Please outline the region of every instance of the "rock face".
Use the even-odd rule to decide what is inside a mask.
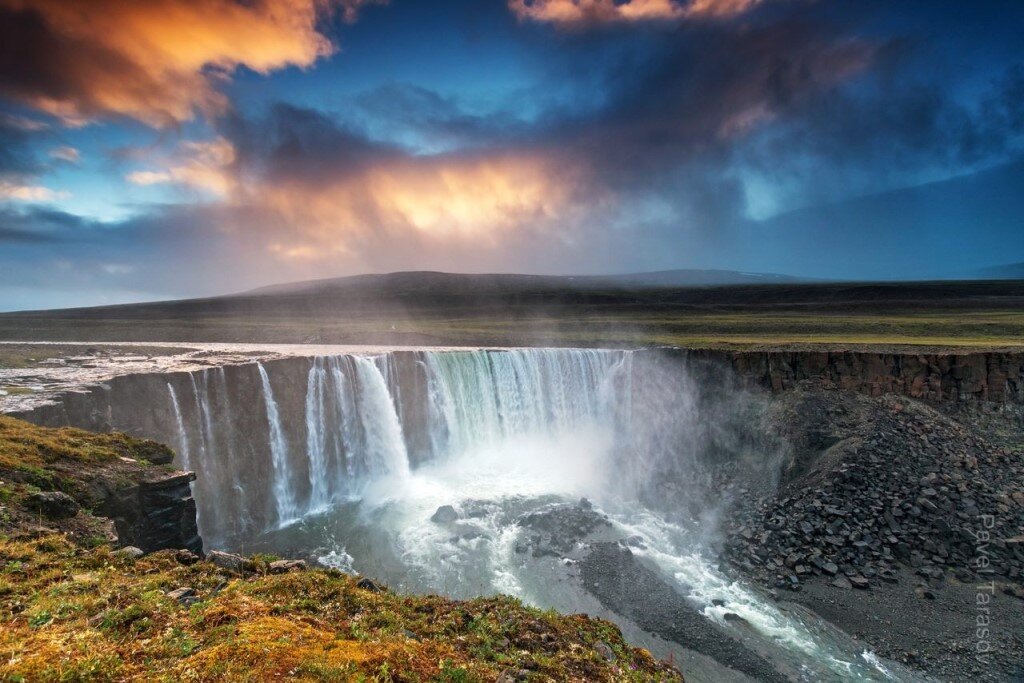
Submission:
[[[148,553],[163,549],[185,549],[197,553],[202,553],[202,541],[199,535],[196,520],[196,505],[191,493],[190,484],[197,476],[191,472],[165,472],[114,492],[106,501],[100,513],[113,519],[121,543],[135,546]]]
[[[774,392],[791,389],[801,382],[810,382],[827,389],[844,389],[872,396],[895,394],[933,401],[984,401],[1002,403],[1024,403],[1024,352],[943,353],[919,354],[846,351],[826,352],[798,351],[739,351],[691,350],[678,352],[692,359],[728,363],[741,376]]]

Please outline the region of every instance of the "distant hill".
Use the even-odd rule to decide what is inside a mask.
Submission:
[[[979,269],[972,274],[976,279],[987,280],[1024,280],[1024,262],[1009,264]]]
[[[416,271],[361,275],[305,281],[266,286],[242,293],[236,296],[260,296],[340,293],[346,291],[367,292],[371,290],[393,293],[412,291],[449,290],[453,288],[464,288],[468,291],[518,290],[560,288],[574,290],[671,288],[764,284],[792,284],[812,281],[785,275],[706,269],[679,269],[640,273],[575,276],[511,274],[474,274]]]
[[[876,343],[915,340],[944,346],[965,338],[979,345],[1019,344],[1024,297],[1024,281],[846,282],[802,282],[780,276],[708,271],[670,271],[609,276],[555,276],[410,272],[340,278],[278,285],[228,296],[75,309],[0,313],[0,340],[105,341],[165,341],[498,346],[624,346],[668,344],[686,345],[821,342],[848,349],[854,340]]]

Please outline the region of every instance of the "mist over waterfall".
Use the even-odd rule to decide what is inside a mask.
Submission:
[[[240,533],[245,535],[280,526],[337,503],[360,498],[371,483],[388,478],[394,485],[425,464],[435,464],[514,439],[548,437],[590,430],[606,430],[610,439],[629,422],[632,357],[630,351],[563,350],[455,351],[392,352],[369,356],[350,354],[204,370],[170,377],[166,384],[174,433],[167,440],[177,445],[181,465],[197,469],[204,538],[221,543]],[[225,489],[232,489],[231,508],[226,510]],[[179,397],[191,396],[191,405]]]

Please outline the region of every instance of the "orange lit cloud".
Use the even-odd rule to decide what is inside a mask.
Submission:
[[[218,85],[242,65],[262,74],[290,66],[307,67],[335,50],[330,40],[317,29],[319,20],[336,10],[347,20],[354,20],[361,6],[382,0],[206,0],[148,0],[141,2],[115,0],[0,0],[0,35],[7,53],[0,60],[11,60],[13,68],[4,68],[0,93],[77,125],[99,116],[124,115],[160,128],[192,119],[196,113],[215,116],[229,106]]]
[[[574,174],[544,158],[527,155],[495,157],[445,157],[395,160],[325,182],[307,183],[264,183],[247,189],[249,201],[257,201],[294,228],[286,240],[274,240],[266,246],[273,253],[286,259],[310,261],[357,255],[376,243],[393,241],[404,236],[422,244],[472,244],[479,248],[498,247],[514,233],[525,231],[542,231],[554,221],[569,222],[577,199]]]
[[[0,201],[43,202],[51,201],[55,199],[63,198],[69,195],[65,192],[57,192],[46,187],[37,185],[21,184],[8,181],[0,180]]]
[[[508,0],[509,9],[521,20],[528,20],[566,26],[604,23],[676,20],[691,17],[726,17],[742,14],[758,4],[763,0],[692,0],[688,2],[672,0],[628,0],[622,3],[611,0]]]
[[[227,195],[235,185],[231,167],[235,160],[235,151],[233,145],[223,137],[210,141],[183,143],[174,159],[170,161],[166,167],[155,170],[140,170],[128,174],[125,179],[134,184],[144,186],[159,184],[173,184],[206,191],[216,195]]]

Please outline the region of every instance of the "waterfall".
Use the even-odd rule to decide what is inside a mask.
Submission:
[[[262,386],[262,390],[269,427],[269,442],[274,472],[273,486],[277,507],[278,522],[285,523],[298,516],[290,479],[290,472],[288,458],[288,449],[281,423],[277,404],[274,398],[268,374],[262,363],[257,364]]]
[[[310,497],[309,508],[315,510],[324,508],[329,503],[328,494],[329,484],[327,476],[327,465],[325,452],[329,417],[326,413],[325,397],[328,378],[325,359],[319,357],[314,359],[308,374],[305,408],[307,435],[307,451],[310,487]]]
[[[566,431],[596,420],[610,426],[617,420],[617,403],[612,398],[610,387],[629,357],[629,352],[573,349],[561,350],[531,349],[503,351],[427,352],[425,360],[430,388],[431,439],[435,453],[460,453],[470,448],[496,443],[516,435]]]
[[[185,470],[190,470],[192,466],[191,461],[188,438],[179,402],[173,386],[170,382],[166,382],[169,393],[173,410],[177,432],[179,445],[178,452],[180,459],[181,468]]]
[[[189,373],[189,378],[191,383],[194,401],[197,415],[203,415],[203,404],[200,398],[198,387],[194,373]],[[199,429],[200,440],[199,440],[201,459],[201,465],[206,465],[206,456],[208,451],[206,434],[201,423]]]
[[[406,446],[403,437],[394,402],[388,390],[386,381],[378,365],[363,357],[355,356],[354,360],[357,378],[361,387],[361,415],[365,436],[365,461],[370,475],[382,475],[389,474],[401,477],[408,476],[409,466]]]
[[[572,349],[527,349],[519,350],[403,351],[369,355],[343,354],[311,358],[302,365],[273,365],[276,386],[272,386],[268,364],[242,365],[234,369],[212,368],[189,373],[194,408],[185,410],[173,385],[168,384],[181,459],[198,472],[198,505],[205,508],[203,533],[215,540],[233,538],[250,528],[272,528],[362,495],[368,485],[383,478],[406,479],[413,468],[459,456],[525,436],[552,436],[595,425],[615,431],[628,413],[630,352]],[[252,387],[262,395],[263,415],[245,409],[247,387]]]

